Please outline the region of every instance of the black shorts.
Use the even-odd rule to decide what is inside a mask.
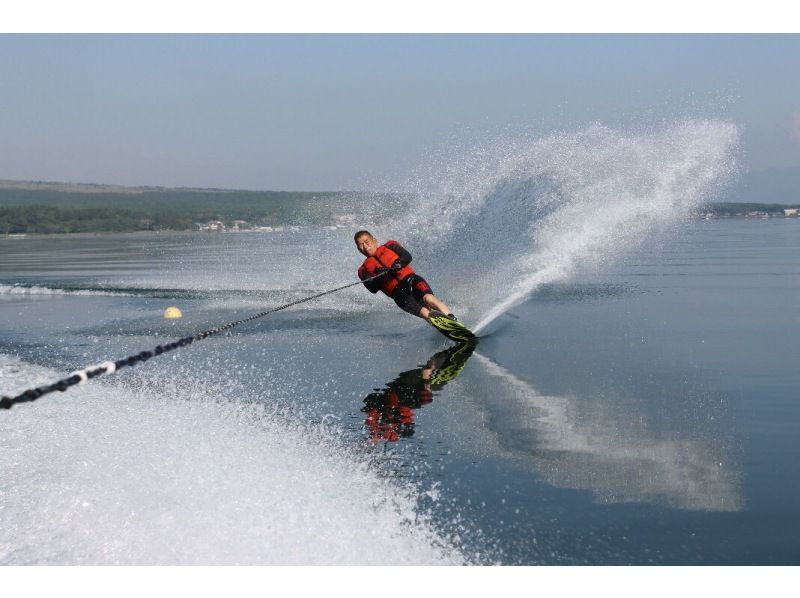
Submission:
[[[391,297],[400,308],[415,316],[419,316],[421,307],[426,307],[423,301],[424,295],[434,293],[424,278],[416,274],[411,274],[402,280],[395,289]]]

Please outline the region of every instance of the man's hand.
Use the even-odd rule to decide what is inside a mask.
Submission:
[[[384,267],[380,267],[375,270],[375,276],[382,276],[390,272],[389,268]]]
[[[392,264],[391,269],[394,273],[395,272],[399,271],[403,266],[400,260],[397,260]]]

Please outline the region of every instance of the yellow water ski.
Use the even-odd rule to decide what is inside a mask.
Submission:
[[[468,342],[475,342],[477,338],[473,333],[462,324],[456,320],[452,319],[438,311],[432,310],[428,320],[438,331],[451,340],[461,343]]]

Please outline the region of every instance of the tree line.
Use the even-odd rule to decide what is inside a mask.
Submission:
[[[370,217],[380,218],[397,211],[404,200],[400,195],[328,192],[243,191],[162,189],[124,192],[102,191],[98,192],[8,188],[0,187],[0,234],[84,232],[128,232],[146,230],[191,230],[195,224],[216,220],[231,223],[235,220],[244,220],[254,225],[268,226],[283,225],[323,225],[333,223],[337,215],[363,211],[368,205]]]
[[[0,206],[0,233],[8,234],[31,233],[127,232],[146,230],[184,230],[193,227],[193,221],[187,216],[175,211],[156,211],[146,214],[127,209],[111,208],[61,208],[53,206],[35,205],[24,206]]]
[[[751,203],[738,202],[740,203],[721,202],[717,203],[710,203],[703,206],[702,211],[718,215],[726,215],[730,216],[738,214],[745,214],[756,211],[772,214],[783,214],[783,210],[787,208],[797,208],[798,204]]]

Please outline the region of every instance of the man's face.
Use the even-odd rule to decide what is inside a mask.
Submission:
[[[358,238],[356,244],[358,249],[364,256],[370,257],[374,254],[377,248],[377,242],[375,238],[371,236],[367,235],[363,235]]]

